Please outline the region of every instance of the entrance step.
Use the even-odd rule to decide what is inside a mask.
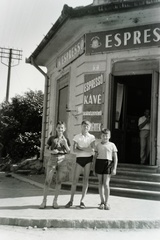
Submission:
[[[157,173],[158,169],[158,167],[156,166],[143,165],[131,164],[124,164],[120,163],[119,165],[118,163],[118,167],[117,170],[123,171],[136,172],[134,171],[139,172],[144,172],[153,173]]]
[[[125,164],[119,164],[117,170],[117,174],[118,175],[112,176],[110,184],[111,190],[111,195],[129,197],[130,197],[155,200],[160,200],[160,173],[157,173],[157,167],[151,166],[146,166],[132,165],[132,166]],[[89,187],[88,191],[98,193],[98,181],[97,177],[93,176],[89,176]],[[79,181],[77,185],[77,190],[82,190],[82,186],[83,176],[80,176]],[[62,184],[62,188],[69,189],[71,188],[71,184],[70,182],[66,182]]]
[[[111,195],[115,196],[119,196],[143,199],[154,200],[160,200],[160,192],[156,191],[150,191],[134,189],[129,188],[113,187],[111,186],[110,190],[111,194]],[[89,187],[88,192],[97,193],[98,193],[98,185],[96,185],[90,184]],[[66,182],[62,184],[62,189],[66,189],[70,190],[71,188],[71,184],[70,182]],[[78,182],[76,191],[82,191],[82,184]]]
[[[117,171],[117,175],[112,177],[113,178],[115,177],[121,179],[125,179],[130,180],[134,179],[135,180],[148,181],[152,182],[152,181],[156,182],[160,182],[160,174],[156,173],[151,173],[139,172],[135,172],[119,170]]]

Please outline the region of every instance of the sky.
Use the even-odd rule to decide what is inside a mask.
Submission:
[[[22,60],[20,60],[18,65],[11,67],[10,83],[9,92],[9,100],[17,95],[23,95],[25,91],[34,90],[42,90],[44,93],[44,77],[36,68],[29,64],[25,64],[25,59],[31,55],[59,17],[63,8],[64,4],[66,4],[71,7],[84,6],[91,4],[94,0],[0,0],[0,51],[5,48],[9,49],[22,50]],[[8,73],[8,60],[3,58],[0,62],[0,103],[7,99],[6,98],[7,79]],[[16,65],[18,63],[15,59],[12,63],[12,65]],[[2,64],[3,61],[6,65]]]

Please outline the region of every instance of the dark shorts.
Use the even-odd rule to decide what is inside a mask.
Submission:
[[[113,164],[114,162],[109,160],[103,159],[98,159],[96,160],[95,169],[95,173],[100,174],[111,174],[113,170]]]
[[[76,161],[81,167],[85,167],[86,165],[87,164],[92,162],[93,156],[89,156],[91,157],[78,157],[77,156]]]

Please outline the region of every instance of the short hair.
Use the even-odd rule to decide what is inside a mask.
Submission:
[[[57,122],[57,126],[60,125],[64,125],[66,128],[66,126],[65,122],[61,121],[59,121]]]
[[[105,134],[110,133],[111,135],[111,131],[108,129],[104,129],[104,127],[101,131],[102,134]]]
[[[81,124],[81,125],[85,124],[86,125],[91,125],[91,123],[87,120],[83,120]]]

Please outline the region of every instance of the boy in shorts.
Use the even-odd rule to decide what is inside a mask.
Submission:
[[[48,139],[47,144],[47,149],[50,149],[51,153],[51,156],[47,164],[46,175],[46,177],[44,187],[43,201],[39,208],[42,209],[46,208],[47,197],[48,189],[55,173],[56,171],[56,181],[55,194],[52,207],[57,210],[59,207],[57,203],[58,196],[61,188],[61,185],[64,174],[63,168],[66,167],[65,154],[69,153],[70,151],[70,144],[69,139],[64,136],[64,131],[66,130],[65,123],[61,121],[60,120],[57,124],[56,131],[56,136],[52,136]]]
[[[111,136],[111,133],[109,129],[103,129],[101,132],[101,142],[97,144],[96,148],[95,149],[95,155],[93,167],[95,173],[97,174],[99,183],[99,190],[100,198],[101,202],[99,206],[99,209],[103,209],[108,210],[110,209],[108,202],[110,194],[110,181],[111,175],[115,175],[116,173],[118,159],[117,154],[117,149],[114,143],[110,142],[109,140]]]
[[[82,196],[80,200],[80,208],[85,208],[85,203],[84,205],[83,200],[87,192],[88,188],[88,180],[90,172],[92,160],[93,158],[93,153],[95,146],[95,136],[89,133],[90,127],[91,125],[89,121],[83,120],[81,126],[81,133],[76,135],[75,136],[73,139],[74,143],[73,145],[73,149],[76,154],[76,163],[74,177],[71,190],[71,194],[70,201],[66,204],[65,208],[70,208],[73,204],[74,195],[76,190],[76,186],[79,179],[79,176],[83,168],[84,170],[84,176],[83,183]]]

